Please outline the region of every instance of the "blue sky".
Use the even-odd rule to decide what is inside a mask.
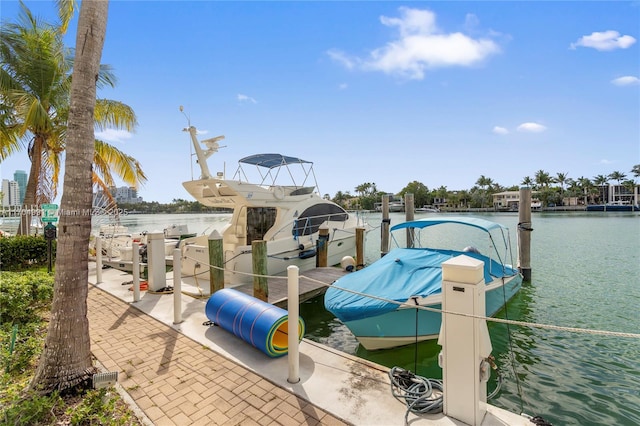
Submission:
[[[321,194],[351,191],[361,183],[374,182],[379,190],[396,193],[415,179],[431,188],[470,189],[482,174],[505,186],[517,185],[540,169],[554,175],[560,171],[575,179],[620,171],[631,177],[631,168],[640,161],[640,2],[514,2],[502,1],[399,2],[307,2],[111,1],[102,62],[114,67],[119,85],[98,95],[130,104],[138,116],[139,126],[134,134],[107,132],[99,136],[140,160],[149,180],[138,192],[147,201],[169,202],[175,198],[191,199],[180,183],[191,178],[190,139],[182,130],[188,123],[178,107],[182,104],[193,125],[203,132],[202,139],[225,134],[224,148],[208,160],[212,173],[226,168],[227,174],[235,171],[238,159],[255,153],[276,152],[313,161]],[[12,178],[15,169],[30,170],[25,151],[2,163],[2,178]],[[55,18],[55,2],[25,1],[38,16]],[[16,19],[18,2],[1,0],[2,21]],[[75,20],[67,37],[69,46],[75,45]]]

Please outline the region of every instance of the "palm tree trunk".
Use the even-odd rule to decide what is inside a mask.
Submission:
[[[31,223],[33,215],[33,210],[37,208],[36,197],[38,179],[41,173],[42,165],[42,147],[43,142],[42,138],[36,135],[33,142],[30,152],[31,164],[30,171],[25,192],[25,196],[23,203],[20,223],[17,232],[18,235],[30,235]]]
[[[108,0],[84,0],[81,4],[76,41],[76,53],[72,81],[70,109],[67,136],[67,152],[57,249],[55,285],[50,322],[44,348],[31,387],[43,393],[59,390],[63,391],[88,385],[95,370],[91,360],[89,326],[87,316],[88,270],[88,246],[91,227],[92,179],[92,163],[94,151],[94,111],[96,99],[96,84],[106,29]]]

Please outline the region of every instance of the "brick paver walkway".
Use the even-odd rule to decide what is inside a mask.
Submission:
[[[157,426],[210,425],[344,425],[348,424],[280,387],[194,341],[155,319],[106,292],[90,285],[88,303],[92,352],[108,371],[118,371],[120,384],[129,394],[150,420]]]

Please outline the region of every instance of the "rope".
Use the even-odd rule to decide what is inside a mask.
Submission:
[[[520,326],[578,333],[617,337],[640,339],[640,333],[632,333],[569,327],[546,324],[512,320],[468,314],[421,306],[410,305],[406,302],[401,302],[380,297],[373,295],[339,287],[331,283],[328,283],[302,275],[300,275],[300,279],[306,279],[312,282],[328,287],[332,287],[339,290],[344,291],[364,297],[368,297],[377,300],[398,305],[400,307],[414,307],[418,309],[444,314],[448,314],[483,320],[487,321]],[[259,275],[237,271],[233,271],[233,273],[243,275],[279,279],[286,279],[286,276]],[[205,266],[217,269],[226,270],[223,268],[206,264]],[[197,259],[190,258],[192,261]]]
[[[408,417],[411,412],[418,414],[432,414],[442,412],[443,406],[443,385],[442,381],[434,379],[428,379],[398,367],[394,367],[389,370],[389,375],[392,395],[399,400],[403,400],[407,407],[404,420],[406,425],[408,425]]]
[[[579,333],[591,334],[618,337],[631,338],[640,339],[640,334],[636,333],[632,333],[609,331],[560,326],[537,323],[504,319],[479,315],[468,314],[423,306],[417,306],[403,302],[396,301],[336,286],[333,284],[328,284],[318,280],[301,275],[300,278],[305,278],[309,280],[326,286],[330,286],[339,290],[344,291],[361,296],[366,297],[398,305],[400,307],[415,308],[438,313],[448,314],[490,321],[527,327],[547,329]]]

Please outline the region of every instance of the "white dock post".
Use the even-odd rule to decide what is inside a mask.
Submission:
[[[174,324],[178,324],[183,321],[182,317],[182,313],[181,272],[181,250],[177,247],[173,252],[173,280],[174,284],[173,288],[174,306]]]
[[[151,291],[158,291],[166,286],[166,266],[164,240],[164,234],[161,232],[154,232],[147,235],[148,245],[147,243],[148,259],[148,264],[147,268],[148,276],[148,289]]]
[[[480,371],[483,360],[490,355],[492,349],[486,321],[461,315],[442,313],[442,322],[438,344],[442,346],[440,365],[443,369],[444,401],[444,414],[470,425],[480,425],[486,413],[486,382],[489,377],[481,377]],[[484,262],[465,255],[461,255],[442,263],[443,311],[480,316],[486,316],[485,299]]]
[[[102,238],[98,235],[95,240],[96,260],[96,284],[102,283]]]
[[[138,302],[140,299],[140,262],[139,243],[135,242],[132,245],[132,264],[133,286],[133,302]]]
[[[287,266],[288,288],[288,360],[289,372],[287,381],[290,383],[297,383],[300,381],[299,372],[299,318],[299,268],[294,265]]]

